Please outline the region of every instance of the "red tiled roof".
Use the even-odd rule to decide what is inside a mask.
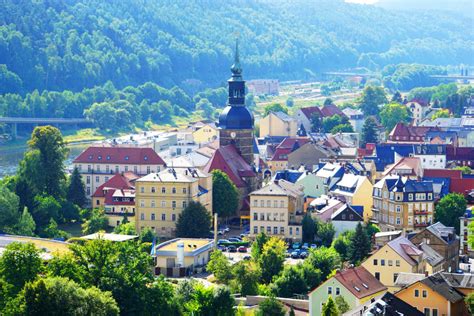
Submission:
[[[270,160],[271,161],[287,161],[288,159],[288,154],[292,152],[291,148],[277,148],[272,157]]]
[[[318,113],[318,114],[322,119],[323,115],[319,107],[315,106],[312,107],[300,108],[302,109],[300,109],[303,114],[310,120],[311,120],[313,113]]]
[[[464,195],[464,194],[474,190],[474,178],[466,178],[464,179],[451,179],[450,188],[450,192],[459,193]]]
[[[397,123],[395,127],[392,130],[389,135],[389,139],[392,141],[422,141],[428,131],[439,130],[439,128],[435,128],[424,126],[408,126],[403,123]],[[398,137],[398,139],[395,138]]]
[[[341,271],[336,272],[335,278],[348,290],[355,296],[359,299],[366,297],[387,289],[382,283],[378,280],[367,270],[362,266],[358,266],[360,267],[351,268]]]
[[[74,163],[90,163],[131,164],[160,165],[164,165],[165,163],[161,157],[151,148],[123,147],[97,147],[91,146],[82,152],[74,161]]]
[[[112,189],[134,189],[134,184],[133,186],[132,181],[136,180],[138,177],[134,174],[129,172],[123,175],[121,174],[116,174],[106,182],[97,188],[92,197],[103,197],[106,195],[104,191],[108,191],[107,188]],[[111,190],[109,191],[113,191],[115,190]]]
[[[325,105],[321,110],[322,113],[324,117],[328,117],[336,115],[338,115],[342,117],[346,117],[346,116],[342,111],[340,108],[333,104],[328,104],[330,105]]]
[[[295,145],[295,144],[297,141],[300,147],[305,144],[311,141],[310,140],[308,137],[287,137],[279,144],[278,144],[277,148],[287,148],[292,149]]]
[[[238,187],[247,187],[246,183],[241,177],[255,177],[256,175],[252,168],[242,157],[238,152],[234,145],[227,145],[221,147],[216,150],[210,160],[204,168],[205,172],[209,173],[213,170],[217,169],[221,170],[226,173],[234,184]]]
[[[468,147],[461,147],[447,146],[446,149],[447,159],[448,161],[452,160],[456,161],[474,161],[474,148]]]
[[[462,172],[461,170],[443,169],[424,169],[424,177],[441,178],[459,179],[462,178]]]
[[[373,149],[362,148],[358,148],[357,151],[358,157],[362,158],[366,156],[371,156],[373,153]]]

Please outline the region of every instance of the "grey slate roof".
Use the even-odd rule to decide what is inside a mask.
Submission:
[[[452,303],[456,303],[464,299],[464,295],[455,289],[455,288],[448,284],[441,273],[437,273],[426,278],[420,281],[423,284],[427,286],[439,294]]]
[[[465,274],[447,273],[443,272],[441,273],[446,282],[451,286],[457,288],[465,288],[474,289],[474,274]]]

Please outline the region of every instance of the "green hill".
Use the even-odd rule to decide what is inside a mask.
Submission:
[[[234,32],[238,31],[241,37],[242,59],[246,78],[273,77],[284,79],[304,78],[306,74],[357,66],[379,69],[388,64],[404,62],[441,65],[471,63],[474,52],[473,32],[465,31],[472,22],[472,18],[456,16],[449,13],[393,12],[377,7],[345,3],[341,0],[293,1],[190,1],[127,0],[119,1],[87,0],[3,0],[0,12],[0,94],[9,92],[24,94],[33,90],[80,91],[85,88],[104,85],[109,79],[118,88],[138,85],[151,81],[167,88],[177,85],[186,89],[191,83],[197,89],[222,83],[229,75],[228,69],[231,62]]]

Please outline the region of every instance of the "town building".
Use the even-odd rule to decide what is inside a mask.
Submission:
[[[163,275],[167,277],[184,277],[196,272],[201,271],[210,260],[210,253],[212,252],[214,245],[214,241],[210,239],[177,238],[162,243],[156,246],[151,252],[154,259],[155,269],[155,275]]]
[[[453,272],[457,270],[459,261],[460,240],[457,235],[454,227],[447,227],[440,222],[437,222],[425,228],[411,238],[410,241],[414,244],[419,246],[423,244],[427,245],[439,254],[440,254],[443,259],[443,270],[449,272]]]
[[[295,183],[303,187],[305,197],[317,198],[324,194],[325,194],[323,178],[317,176],[315,171],[305,171],[298,179]]]
[[[338,200],[330,199],[326,201],[327,205],[320,209],[314,208],[311,212],[311,217],[322,222],[329,222],[333,225],[335,232],[335,238],[347,231],[351,231],[355,230],[358,224],[364,224],[364,219],[362,215],[362,209],[356,211],[356,208]]]
[[[333,151],[328,149],[318,144],[312,142],[308,142],[295,149],[294,149],[289,153],[287,154],[288,168],[298,168],[302,166],[307,169],[311,170],[323,160],[326,160],[332,158],[334,158],[338,155]]]
[[[363,266],[353,268],[349,268],[341,271],[337,271],[335,275],[331,277],[315,289],[309,293],[310,316],[318,316],[322,315],[323,304],[327,301],[328,296],[330,296],[334,299],[339,296],[342,296],[348,304],[350,309],[351,310],[367,302],[370,302],[374,298],[384,294],[388,289],[368,271]]]
[[[398,230],[402,230],[407,233],[412,232],[416,232],[430,225],[434,217],[434,201],[433,182],[412,180],[401,176],[387,176],[376,183],[373,188],[373,221],[378,224],[382,231]]]
[[[306,137],[287,137],[276,146],[274,150],[270,148],[272,154],[271,158],[267,160],[267,165],[271,174],[273,174],[278,171],[285,170],[289,168],[289,155],[293,152],[297,150],[302,146],[310,142],[310,139]],[[299,168],[300,165],[296,166]]]
[[[315,117],[319,117],[320,121],[323,117],[323,115],[319,107],[315,106],[311,107],[301,108],[295,112],[294,116],[298,123],[298,124],[303,126],[304,130],[309,134],[312,130],[312,119]]]
[[[160,237],[170,238],[175,237],[177,219],[182,212],[189,204],[192,201],[201,203],[212,214],[212,179],[211,175],[198,169],[184,168],[169,168],[157,173],[153,173],[136,180],[135,184],[136,194],[136,205],[135,224],[137,233],[140,233],[145,227],[150,228]]]
[[[402,289],[395,294],[395,296],[401,299],[425,314],[426,315],[455,315],[466,316],[470,315],[464,302],[465,295],[449,283],[444,276],[444,273],[437,273],[437,274],[429,276]]]
[[[340,164],[336,163],[326,163],[316,172],[316,176],[323,182],[324,192],[327,195],[330,190],[332,190],[342,177],[344,174],[344,168]]]
[[[296,137],[297,133],[298,125],[296,120],[285,113],[280,111],[278,112],[271,112],[266,116],[259,121],[259,136],[262,137],[276,137],[274,136]]]
[[[247,82],[247,85],[248,91],[254,95],[279,95],[279,80],[277,79],[254,79],[256,80],[251,80]]]
[[[419,311],[414,307],[387,291],[386,293],[378,297],[376,297],[374,301],[369,301],[362,305],[354,309],[343,314],[343,316],[411,316],[425,316],[425,314]]]
[[[402,157],[399,161],[391,165],[388,165],[383,173],[384,176],[390,175],[403,176],[412,179],[417,179],[423,177],[423,172],[424,170],[421,163],[421,159],[417,157]]]
[[[281,179],[274,182],[250,194],[251,211],[250,212],[250,237],[253,238],[262,232],[270,236],[277,236],[292,241],[301,241],[302,237],[302,222],[304,203],[304,196],[303,187]]]
[[[373,201],[372,196],[373,186],[367,177],[348,173],[345,173],[337,184],[329,190],[329,195],[333,196],[346,203],[352,206],[362,206],[363,210],[363,218],[367,223],[372,217],[372,209]]]
[[[215,125],[214,123],[207,123],[192,132],[192,136],[195,144],[202,144],[209,143],[216,140],[217,139],[219,134],[218,129]]]
[[[131,172],[127,172],[127,173],[115,175],[105,183],[98,187],[92,196],[92,206],[95,208],[103,208],[108,221],[109,226],[115,227],[121,224],[125,219],[133,224],[135,220],[135,180],[140,178]]]
[[[403,123],[397,123],[390,133],[388,139],[389,137],[389,142],[400,143],[421,143],[425,142],[426,133],[432,130],[436,130],[438,128],[434,128],[423,126],[410,126]]]
[[[462,254],[467,255],[470,257],[474,257],[474,250],[470,245],[468,241],[470,235],[469,226],[474,220],[474,213],[472,208],[467,210],[466,211],[462,217],[460,217],[460,249]]]
[[[121,147],[103,147],[91,146],[82,152],[73,162],[74,167],[78,168],[86,189],[86,195],[90,198],[97,188],[112,178],[114,174],[121,173],[132,172],[137,175],[141,176],[152,173],[158,172],[165,167],[165,163],[161,157],[151,148]]]
[[[420,100],[412,100],[406,104],[407,109],[411,112],[411,114],[413,125],[417,126],[422,121],[426,118],[431,109],[429,103],[424,102]]]
[[[360,133],[362,132],[362,130],[365,120],[363,112],[359,109],[346,108],[341,111],[349,118],[349,121],[353,128],[355,132]]]
[[[405,237],[402,236],[388,242],[381,248],[376,251],[361,264],[361,266],[368,270],[374,277],[387,287],[390,292],[394,292],[399,289],[395,285],[398,276],[400,272],[411,273],[425,273],[425,260],[422,251]]]

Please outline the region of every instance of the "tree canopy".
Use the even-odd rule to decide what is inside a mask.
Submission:
[[[449,193],[441,199],[435,207],[435,220],[440,222],[449,227],[455,227],[458,235],[460,228],[459,218],[466,212],[467,202],[463,195],[456,193]]]
[[[212,180],[213,184],[212,188],[213,194],[212,199],[213,197],[213,213],[217,213],[221,217],[227,218],[228,217],[234,215],[238,207],[239,201],[239,193],[236,186],[230,179],[227,174],[220,170],[217,169],[212,171]]]
[[[203,205],[198,202],[191,201],[187,207],[180,214],[176,223],[176,236],[180,237],[197,238],[203,238],[208,236],[209,234],[211,222],[211,216],[208,211]]]

